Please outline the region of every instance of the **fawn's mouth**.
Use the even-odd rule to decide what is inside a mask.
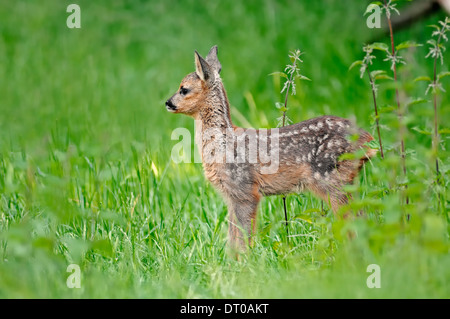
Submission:
[[[174,106],[170,100],[167,100],[165,104],[166,106],[167,111],[171,112],[175,112],[177,108],[176,108],[175,104]]]

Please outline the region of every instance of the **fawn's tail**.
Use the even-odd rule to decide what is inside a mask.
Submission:
[[[359,134],[359,138],[357,143],[357,147],[360,148],[364,149],[365,153],[363,157],[361,158],[360,159],[360,164],[359,168],[361,168],[364,163],[377,154],[377,149],[370,148],[369,146],[365,145],[367,143],[373,140],[374,140],[373,136],[367,132],[363,130],[360,130]]]
[[[358,151],[360,149],[364,149],[364,154],[359,159],[351,160],[345,160],[341,162],[338,170],[341,182],[345,184],[346,183],[352,183],[354,179],[362,168],[365,163],[370,160],[370,158],[376,155],[377,151],[376,149],[371,148],[366,144],[374,139],[369,133],[363,130],[359,130],[359,137],[356,143],[354,151]]]

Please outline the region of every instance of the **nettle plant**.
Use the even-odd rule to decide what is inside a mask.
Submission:
[[[289,57],[291,61],[291,64],[287,64],[283,72],[274,72],[269,75],[279,76],[285,78],[285,81],[282,89],[280,93],[285,92],[284,102],[278,102],[274,105],[282,112],[281,116],[277,118],[277,127],[283,127],[286,125],[292,124],[292,120],[288,117],[286,113],[288,110],[288,102],[289,92],[291,92],[291,95],[296,95],[296,80],[306,80],[311,81],[310,79],[300,73],[299,64],[304,62],[300,57],[304,53],[297,49],[290,52]]]
[[[406,49],[413,47],[419,46],[421,45],[411,41],[407,41],[395,46],[394,36],[391,19],[391,13],[394,12],[400,15],[400,12],[395,7],[396,5],[393,0],[388,1],[384,0],[382,4],[382,9],[385,13],[389,29],[390,41],[390,48],[382,44],[375,45],[374,48],[383,51],[387,55],[383,61],[391,62],[390,70],[392,71],[395,90],[395,97],[397,109],[397,115],[399,119],[399,129],[400,151],[401,163],[403,174],[403,179],[402,183],[406,192],[407,186],[407,179],[406,156],[405,141],[404,137],[406,132],[406,126],[403,120],[405,107],[401,105],[398,87],[397,66],[398,64],[407,64],[399,54],[400,51]],[[404,195],[406,204],[409,204],[409,198],[406,194]]]
[[[381,70],[377,70],[371,71],[370,66],[373,62],[372,60],[376,58],[373,54],[374,46],[372,45],[366,45],[362,48],[365,53],[363,60],[357,60],[351,65],[349,69],[351,69],[356,66],[360,64],[360,78],[363,78],[365,73],[367,74],[372,92],[373,101],[374,109],[374,116],[376,127],[381,158],[384,159],[384,154],[380,129],[379,112],[378,113],[377,99],[378,85],[376,84],[376,80],[385,79],[392,79],[391,77],[387,76],[385,71]]]
[[[423,45],[412,41],[408,41],[395,45],[393,29],[391,19],[393,13],[400,14],[393,0],[385,1],[377,1],[369,4],[364,15],[374,10],[375,7],[385,14],[389,30],[390,41],[390,45],[379,42],[374,43],[363,46],[363,51],[365,55],[362,60],[355,61],[350,67],[360,66],[360,77],[362,78],[367,74],[373,97],[375,123],[377,132],[381,158],[384,159],[385,155],[380,131],[380,111],[378,107],[377,95],[378,87],[377,81],[383,79],[389,80],[393,81],[393,87],[395,91],[395,102],[396,106],[389,109],[396,111],[399,120],[398,139],[400,142],[400,152],[401,164],[403,172],[403,178],[398,186],[403,186],[406,192],[408,185],[406,162],[406,154],[404,137],[407,129],[403,119],[409,106],[413,104],[429,102],[425,99],[420,98],[401,101],[399,91],[401,87],[398,77],[398,66],[406,63],[400,53],[403,50]],[[439,122],[438,95],[445,91],[442,85],[441,80],[450,74],[450,72],[446,71],[438,73],[438,60],[443,64],[443,53],[445,50],[443,43],[448,41],[447,33],[450,29],[450,20],[447,16],[443,21],[439,21],[438,25],[430,25],[434,30],[431,35],[431,39],[427,41],[429,48],[426,58],[433,58],[433,72],[432,77],[428,76],[422,76],[415,79],[415,81],[425,81],[429,83],[424,95],[431,94],[434,109],[432,154],[435,163],[436,177],[436,186],[440,182],[439,159]],[[387,72],[383,70],[371,70],[373,62],[376,57],[374,51],[379,51],[384,55],[383,61],[389,63],[389,69],[393,76],[388,76]],[[405,191],[405,196],[406,204],[410,203],[407,195]]]
[[[289,56],[292,64],[287,64],[283,72],[274,72],[269,75],[278,76],[285,78],[285,81],[283,87],[280,93],[284,93],[284,102],[276,102],[275,107],[281,112],[281,116],[277,118],[277,127],[283,127],[286,125],[292,124],[294,122],[287,116],[288,106],[288,102],[289,92],[291,92],[291,95],[296,95],[296,80],[306,80],[311,81],[309,78],[301,74],[299,64],[304,62],[300,57],[303,53],[299,49],[293,50],[295,51],[290,51]],[[287,209],[286,204],[286,195],[282,195],[285,218],[285,223],[287,236],[289,236],[288,223]]]
[[[442,66],[443,64],[443,51],[445,51],[445,47],[442,43],[449,41],[446,34],[450,29],[450,20],[447,16],[443,21],[439,21],[439,25],[431,25],[431,27],[435,29],[431,35],[431,39],[427,41],[429,48],[429,53],[424,57],[433,59],[433,77],[425,76],[418,77],[415,81],[425,81],[429,83],[425,92],[425,94],[431,93],[433,102],[434,112],[433,139],[432,148],[435,163],[436,177],[436,183],[439,184],[440,175],[439,166],[439,125],[438,118],[439,120],[438,103],[438,94],[441,92],[445,92],[441,82],[442,78],[450,75],[450,72],[444,71],[437,74],[437,61],[440,60]]]
[[[403,119],[408,106],[412,104],[421,102],[421,100],[416,100],[402,104],[399,91],[400,83],[398,76],[398,66],[407,64],[400,54],[402,50],[420,46],[422,45],[411,41],[406,41],[399,44],[395,45],[393,29],[391,19],[392,13],[400,14],[393,0],[385,1],[381,2],[377,1],[369,4],[364,15],[372,11],[375,6],[381,8],[380,12],[384,12],[389,29],[390,45],[380,42],[370,44],[363,47],[365,54],[363,60],[356,61],[349,67],[352,68],[357,65],[360,65],[360,73],[361,79],[367,73],[372,93],[374,108],[374,115],[380,150],[380,155],[383,160],[385,156],[382,143],[380,128],[380,116],[377,104],[377,94],[378,86],[376,80],[392,80],[395,93],[395,109],[399,122],[398,139],[400,143],[400,157],[403,176],[398,185],[403,186],[405,191],[404,198],[407,205],[409,203],[409,199],[406,193],[407,187],[407,178],[406,155],[405,142],[406,126]],[[371,70],[372,61],[375,59],[374,51],[379,51],[384,55],[383,61],[389,63],[389,69],[393,76],[389,76],[387,71],[383,70]]]

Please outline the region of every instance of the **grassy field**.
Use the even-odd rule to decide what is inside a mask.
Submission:
[[[366,1],[191,1],[77,1],[81,8],[81,29],[68,29],[66,7],[73,1],[8,1],[0,6],[0,298],[450,298],[450,264],[449,162],[450,79],[441,79],[446,92],[439,98],[441,141],[439,154],[443,185],[435,186],[430,133],[434,124],[432,102],[409,105],[405,119],[408,178],[402,177],[398,152],[399,121],[392,107],[395,98],[389,81],[380,82],[378,96],[386,160],[376,158],[366,166],[356,184],[348,190],[357,195],[350,206],[354,211],[365,210],[366,218],[343,221],[334,217],[325,204],[308,194],[290,195],[287,200],[291,238],[286,237],[282,201],[280,197],[264,198],[259,208],[258,231],[254,248],[237,262],[227,254],[227,209],[221,197],[204,178],[201,164],[175,164],[171,159],[171,149],[178,141],[170,140],[173,129],[184,126],[193,132],[193,119],[167,113],[163,102],[175,92],[183,76],[194,71],[194,49],[204,55],[216,43],[223,68],[222,76],[231,104],[233,122],[239,126],[274,127],[280,114],[274,104],[282,100],[280,80],[268,75],[289,63],[288,52],[298,48],[305,52],[301,72],[313,81],[298,83],[297,95],[290,97],[289,116],[296,122],[327,113],[352,119],[375,136],[371,90],[367,78],[360,79],[358,70],[348,70],[353,61],[363,59],[362,44],[375,41],[388,43],[389,39],[378,30],[365,27]],[[426,59],[427,45],[402,51],[407,64],[399,66],[402,102],[425,97],[426,83],[412,81],[420,75],[432,76],[432,59]],[[425,27],[445,18],[441,11],[395,34],[397,43],[410,40],[425,44],[433,30]],[[81,288],[70,289],[66,284],[68,264],[81,266]],[[381,266],[381,288],[369,289],[366,283],[370,263]],[[403,205],[397,185],[407,182],[410,205]],[[374,67],[391,71],[378,52]],[[447,49],[440,71],[449,71],[450,53]],[[349,229],[359,234],[352,240],[345,239]]]

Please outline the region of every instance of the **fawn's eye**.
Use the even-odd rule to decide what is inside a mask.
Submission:
[[[189,89],[182,87],[180,89],[180,93],[181,95],[185,95],[189,93]]]

